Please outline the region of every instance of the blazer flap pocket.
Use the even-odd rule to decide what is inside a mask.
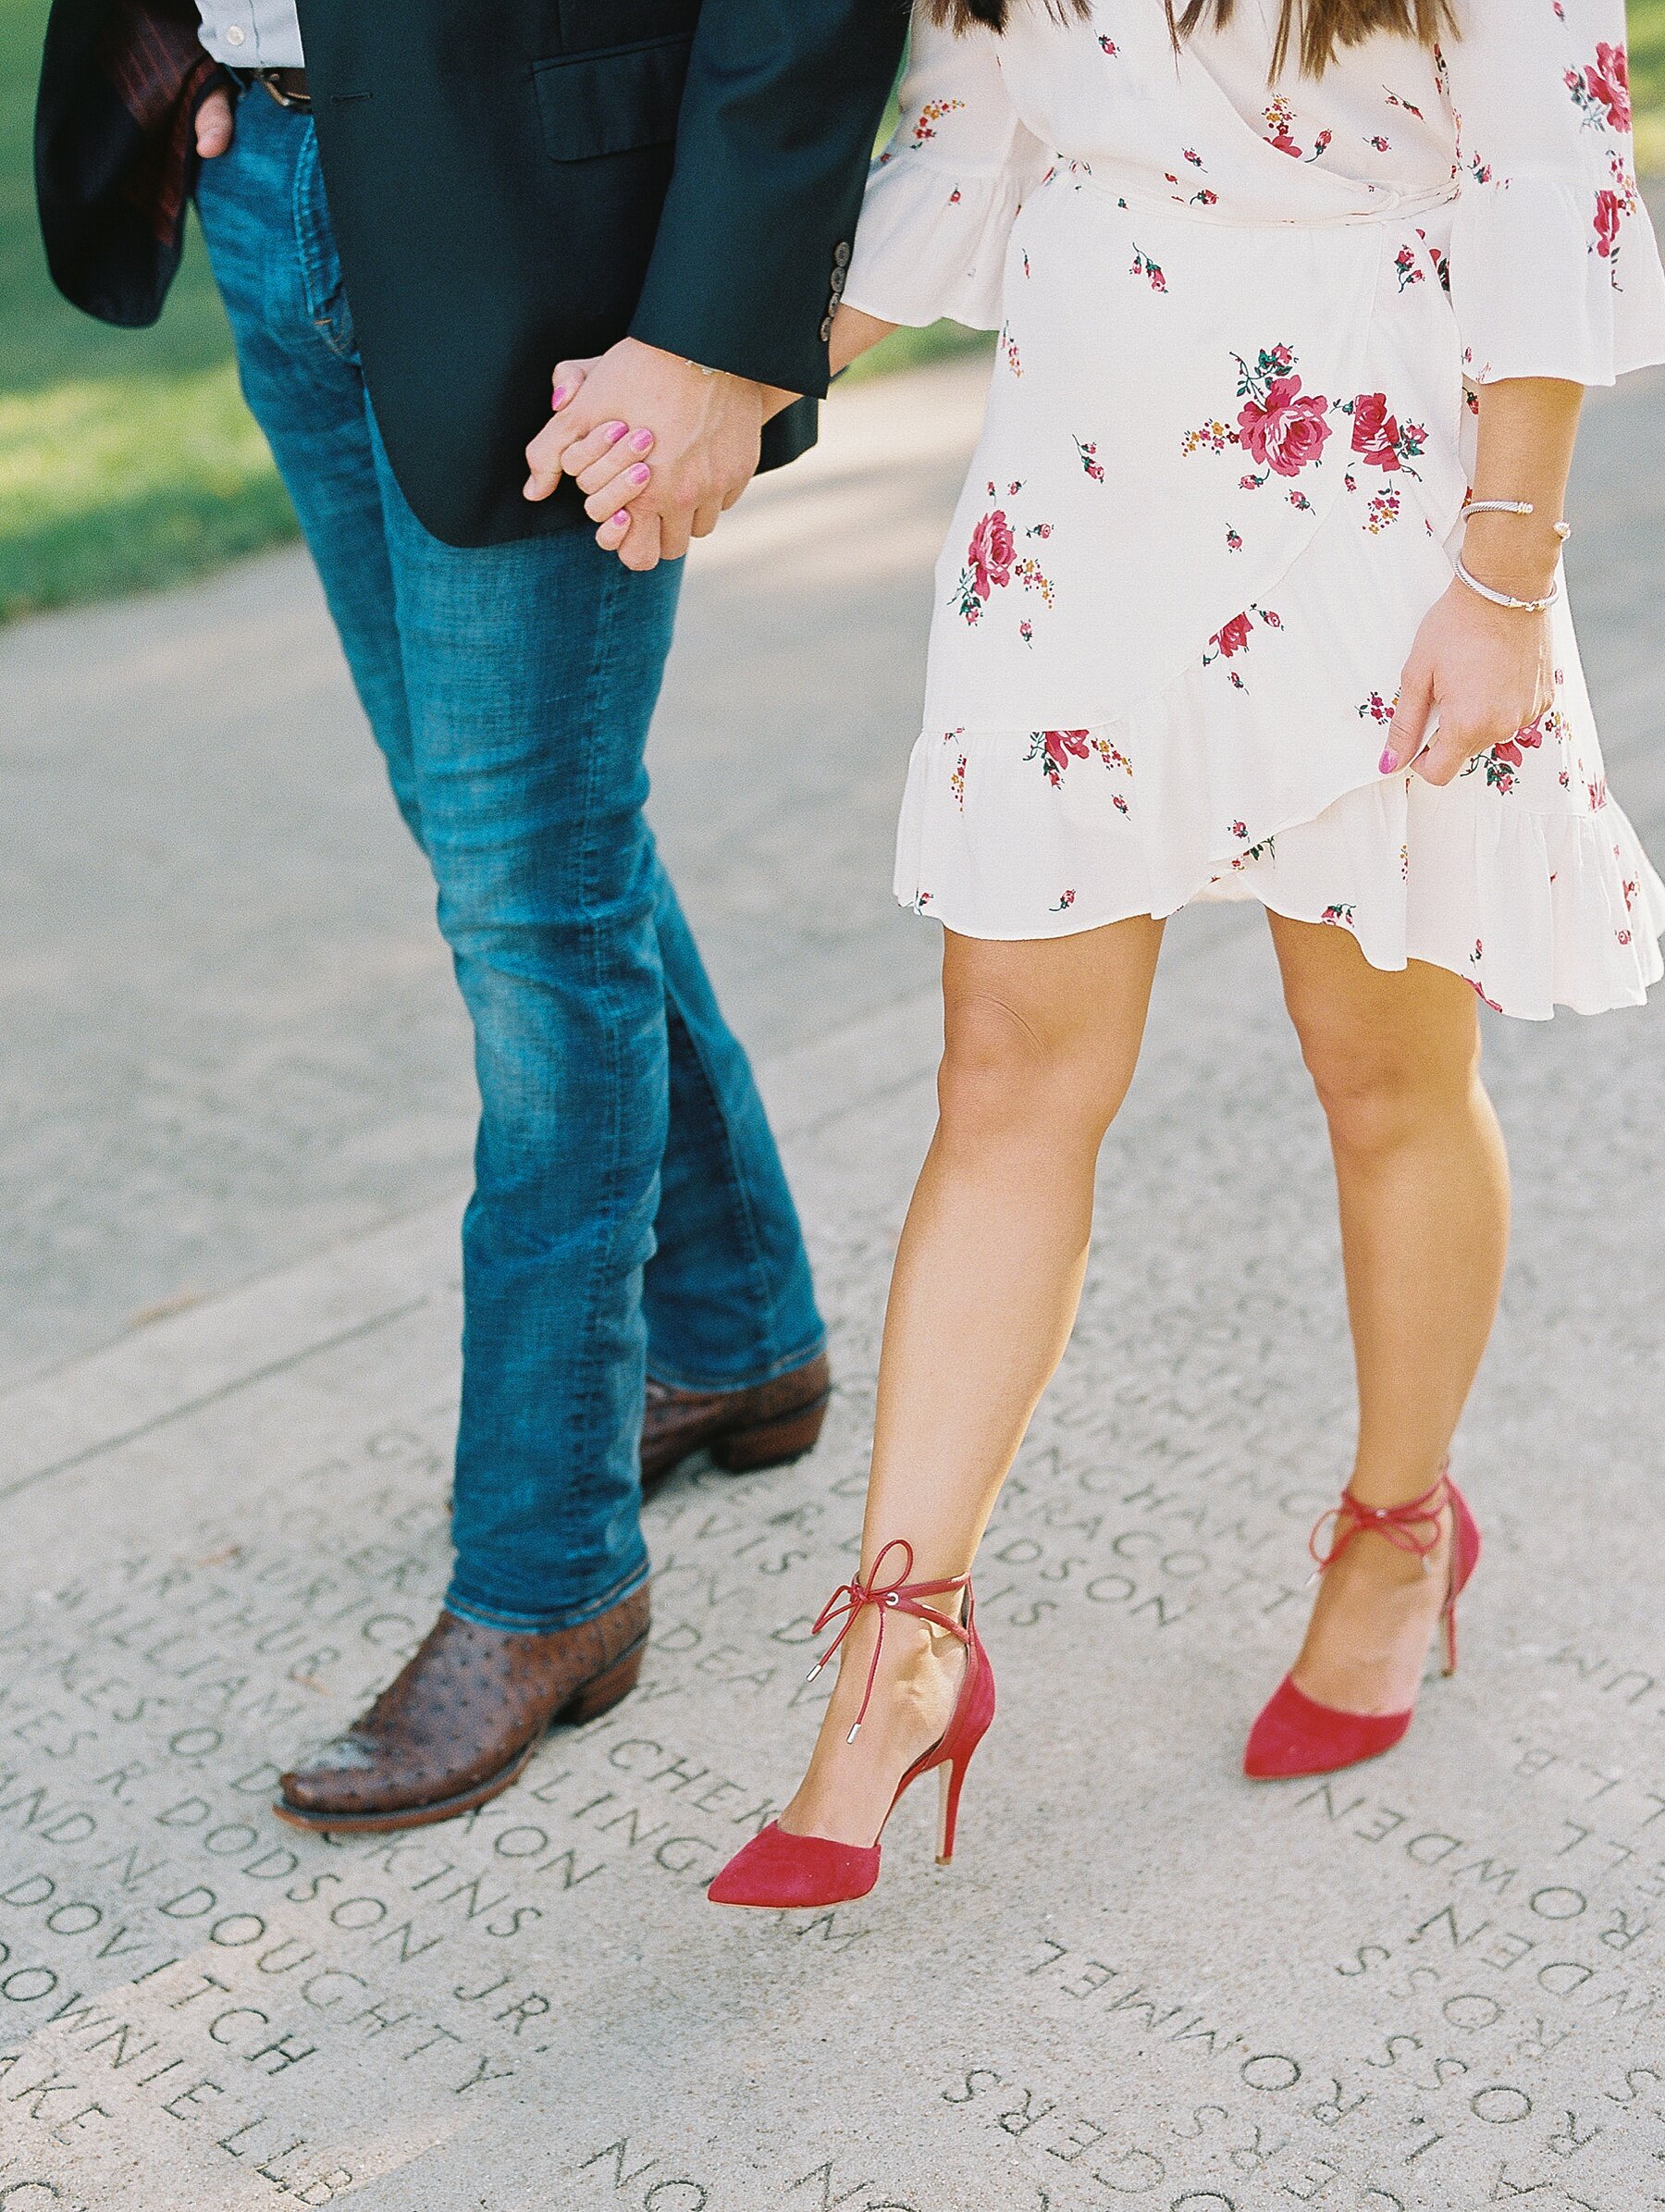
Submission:
[[[533,67],[546,150],[551,161],[582,161],[669,142],[674,139],[692,41],[682,34],[603,53],[548,60]]]

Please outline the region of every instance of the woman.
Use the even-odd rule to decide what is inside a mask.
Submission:
[[[949,316],[1001,333],[987,424],[940,572],[925,731],[914,753],[900,835],[898,895],[946,926],[941,1118],[903,1235],[888,1314],[860,1576],[833,1600],[843,1662],[808,1774],[787,1809],[711,1885],[717,1902],[824,1905],[871,1888],[885,1816],[909,1780],[940,1772],[945,1859],[965,1768],[994,1706],[966,1581],[987,1516],[1071,1329],[1087,1259],[1095,1157],[1133,1072],[1166,916],[1194,898],[1256,896],[1266,905],[1289,1007],[1333,1138],[1361,1412],[1356,1453],[1340,1505],[1314,1536],[1322,1579],[1301,1651],[1248,1740],[1253,1777],[1334,1771],[1400,1738],[1436,1631],[1454,1664],[1454,1607],[1479,1548],[1447,1454],[1495,1317],[1508,1230],[1506,1156],[1478,1072],[1477,1001],[1526,1019],[1638,1003],[1659,973],[1665,892],[1609,794],[1560,581],[1563,503],[1583,389],[1665,356],[1665,283],[1632,173],[1622,0],[921,0],[901,128],[876,169],[832,344],[842,363],[895,326]]]

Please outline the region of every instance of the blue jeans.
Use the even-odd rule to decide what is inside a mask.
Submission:
[[[646,1370],[690,1389],[735,1389],[802,1366],[825,1342],[798,1221],[745,1053],[726,1026],[645,821],[645,743],[671,639],[681,565],[633,575],[581,529],[481,550],[448,548],[418,523],[393,479],[367,402],[309,121],[254,92],[241,102],[233,150],[204,167],[197,204],[236,341],[243,389],[292,497],[403,817],[433,867],[439,921],[475,1028],[482,1113],[463,1245],[465,1311],[450,1609],[483,1625],[534,1632],[570,1626],[614,1604],[647,1577],[637,1456]]]

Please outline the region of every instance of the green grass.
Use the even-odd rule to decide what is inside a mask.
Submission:
[[[0,621],[32,610],[171,583],[294,532],[292,514],[264,445],[238,395],[225,321],[195,236],[161,325],[148,332],[114,331],[80,315],[57,296],[45,273],[34,212],[31,169],[32,106],[45,0],[0,0]]]
[[[1633,84],[1636,111],[1638,161],[1645,171],[1665,172],[1665,0],[1630,0],[1630,14]]]
[[[262,441],[238,396],[226,325],[195,234],[161,325],[143,334],[107,329],[79,315],[57,297],[43,270],[30,173],[32,102],[46,0],[0,0],[0,621],[40,609],[171,584],[293,533],[293,516]],[[1630,17],[1639,146],[1644,166],[1665,172],[1665,0],[1631,0]],[[949,325],[898,334],[851,371],[857,379],[911,366],[987,341]]]

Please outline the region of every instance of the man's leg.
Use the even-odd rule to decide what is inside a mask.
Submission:
[[[424,840],[384,481],[327,213],[311,124],[253,93],[240,105],[233,150],[204,167],[198,201],[216,277],[233,325],[244,389],[287,480],[407,823]],[[647,1591],[638,1588],[610,1613],[563,1635],[513,1637],[446,1613],[411,1663],[363,1720],[288,1786],[277,1810],[309,1826],[372,1828],[413,1825],[483,1800],[511,1778],[550,1716],[598,1712],[634,1682],[647,1622]],[[638,1378],[617,1382],[612,1424],[632,1437],[642,1402]],[[615,1514],[622,1548],[640,1545],[630,1475]],[[495,1081],[485,1150],[495,1160],[506,1118]],[[644,640],[655,686],[664,638]],[[548,1501],[532,1498],[527,1506],[549,1534]],[[650,1149],[664,1140],[656,1127],[645,1136]],[[401,501],[396,520],[415,531]],[[476,1741],[457,1723],[475,1720]]]
[[[293,501],[367,717],[385,757],[394,794],[409,827],[418,835],[404,680],[380,489],[351,322],[328,223],[311,120],[253,91],[239,103],[232,148],[201,167],[196,201],[214,274],[231,324],[243,390]]]
[[[471,550],[441,545],[413,517],[378,450],[410,711],[417,806],[439,891],[439,918],[475,1028],[482,1117],[463,1248],[466,1313],[450,1612],[487,1627],[543,1635],[572,1627],[614,1606],[647,1579],[635,1456],[645,1374],[642,1272],[650,1253],[670,1115],[665,987],[657,927],[660,866],[644,818],[644,748],[670,639],[680,575],[674,565],[643,577],[599,552],[586,531]]]
[[[657,913],[670,1050],[672,1127],[662,1168],[656,1251],[647,1268],[644,1290],[650,1369],[641,1454],[643,1480],[651,1488],[693,1452],[708,1447],[721,1464],[735,1472],[791,1462],[813,1447],[822,1426],[830,1390],[825,1339],[797,1215],[746,1057],[724,1021],[672,885],[661,871]]]
[[[597,1711],[633,1681],[648,1612],[634,1459],[642,1400],[641,1268],[658,1216],[667,1250],[655,1277],[673,1374],[722,1388],[779,1378],[821,1341],[797,1225],[743,1053],[727,1032],[641,819],[641,748],[670,636],[676,576],[634,580],[581,537],[466,554],[440,546],[417,525],[386,470],[369,420],[309,124],[253,95],[241,107],[235,152],[205,169],[201,210],[239,345],[244,386],[289,483],[405,818],[434,858],[445,921],[477,1028],[483,1095],[479,1190],[469,1217],[465,1402],[459,1452],[456,1606],[364,1722],[288,1791],[280,1810],[317,1825],[404,1825],[464,1809],[509,1780],[552,1712]],[[429,1728],[437,1702],[483,1716],[477,1743]],[[672,1196],[657,1205],[661,1159]]]

